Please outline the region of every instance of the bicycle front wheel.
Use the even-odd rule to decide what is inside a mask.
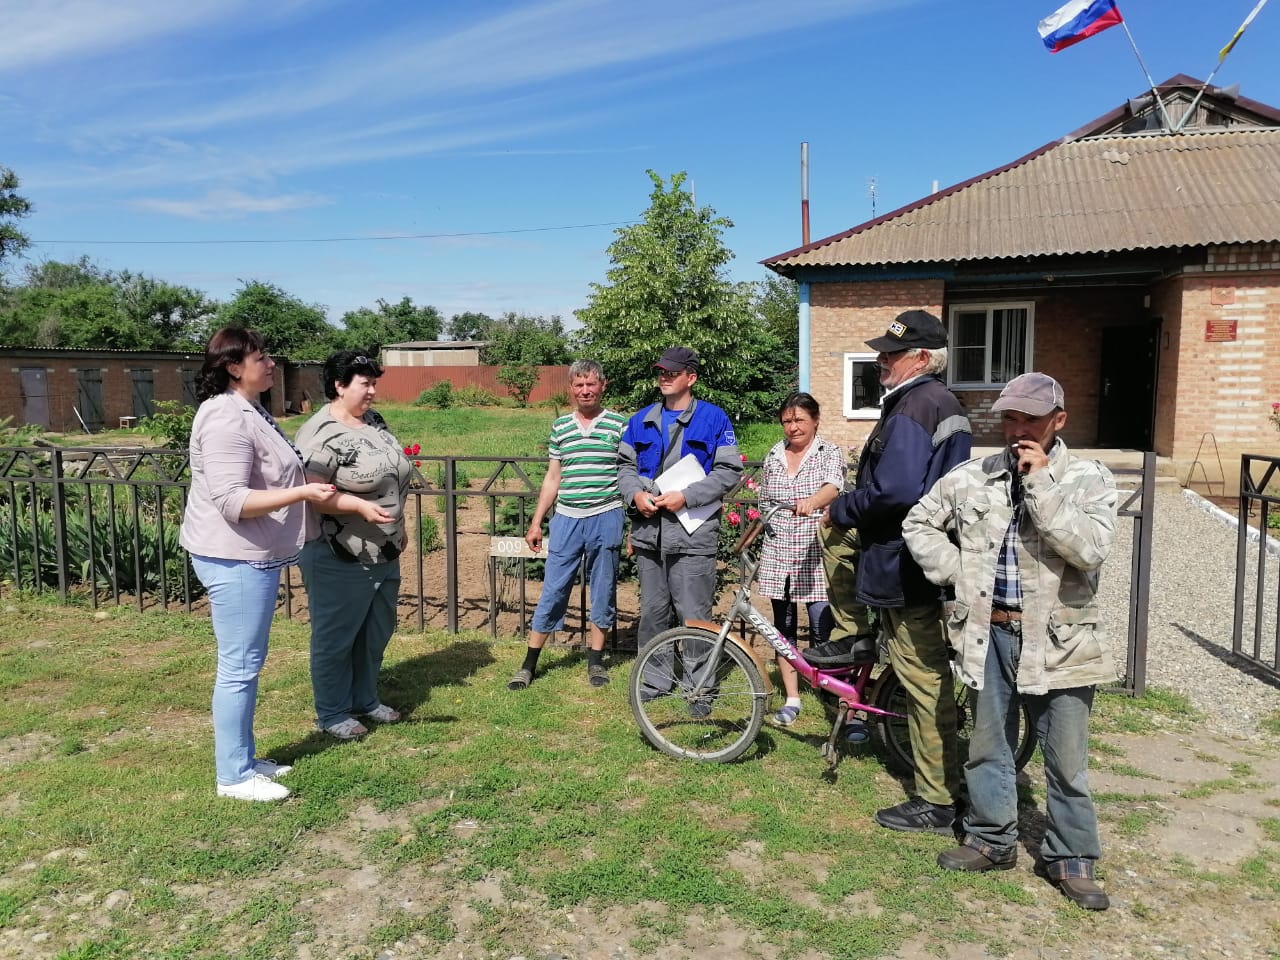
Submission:
[[[632,713],[645,739],[668,756],[705,762],[729,762],[738,758],[754,743],[762,723],[768,697],[766,684],[751,657],[734,643],[726,642],[713,672],[703,686],[696,686],[717,638],[711,631],[683,626],[663,632],[646,644],[633,664],[628,691]]]

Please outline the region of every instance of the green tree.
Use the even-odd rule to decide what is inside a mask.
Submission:
[[[717,404],[736,419],[754,420],[771,415],[788,385],[776,382],[771,364],[781,347],[774,333],[753,317],[749,297],[726,277],[726,266],[732,257],[721,236],[733,223],[707,207],[695,207],[691,194],[684,189],[685,173],[674,174],[669,185],[650,169],[653,188],[642,222],[618,229],[608,251],[611,263],[605,284],[593,284],[589,305],[575,313],[583,326],[580,352],[603,363],[610,380],[610,391],[619,407],[637,409],[657,397],[651,365],[664,347],[675,344],[693,347],[704,362],[694,394]]]
[[[485,339],[488,329],[493,322],[492,318],[483,313],[473,312],[464,312],[453,316],[448,323],[447,330],[450,339],[456,341],[468,341]]]
[[[27,265],[23,284],[8,291],[0,308],[0,334],[6,342],[37,346],[126,349],[164,349],[189,348],[199,345],[201,328],[212,314],[213,306],[202,293],[129,272],[115,273],[103,270],[85,257],[73,262],[50,261]]]
[[[253,328],[263,334],[271,351],[295,359],[324,359],[339,341],[337,330],[327,322],[324,307],[305,303],[274,284],[253,280],[245,282],[234,298],[218,307],[212,326],[236,325]]]
[[[799,309],[798,284],[789,278],[773,275],[763,280],[746,284],[751,313],[755,322],[770,331],[779,343],[779,348],[768,364],[771,378],[790,389],[797,384],[799,348]]]
[[[536,366],[518,363],[505,365],[501,367],[495,378],[497,382],[505,386],[520,407],[526,407],[531,393],[538,382],[540,374]]]
[[[376,309],[363,308],[345,313],[342,319],[344,327],[334,339],[349,349],[366,349],[374,351],[389,343],[412,341],[433,341],[439,339],[444,322],[438,310],[430,305],[418,306],[406,295],[396,305],[379,298]]]
[[[28,238],[16,227],[16,221],[28,216],[32,210],[32,205],[27,199],[17,193],[21,183],[15,172],[6,167],[0,166],[0,272],[6,259],[20,254],[29,244]]]
[[[482,362],[491,365],[555,365],[568,364],[572,358],[568,337],[560,317],[554,315],[548,318],[508,312],[490,324],[483,337],[490,344],[482,350]]]
[[[175,285],[139,274],[124,271],[113,276],[110,282],[116,291],[120,308],[134,328],[148,332],[146,347],[153,349],[203,349],[205,332],[217,309],[216,305],[202,292],[185,286]]]

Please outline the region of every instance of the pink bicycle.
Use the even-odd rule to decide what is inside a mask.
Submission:
[[[733,547],[742,571],[741,583],[730,608],[719,622],[691,621],[657,635],[640,650],[629,679],[629,703],[644,739],[668,756],[705,762],[730,762],[742,756],[756,740],[774,692],[766,665],[747,638],[732,631],[736,621],[744,623],[749,631],[763,637],[821,697],[833,718],[830,734],[821,751],[830,766],[837,764],[844,726],[855,719],[866,720],[885,753],[890,768],[903,776],[912,774],[913,766],[906,716],[906,691],[890,666],[871,663],[821,668],[809,663],[749,599],[759,563],[748,552],[775,513],[792,507],[779,503],[748,525]],[[962,754],[967,754],[968,735],[972,724],[972,690],[956,681],[957,714]],[[1025,705],[1020,715],[1015,763],[1020,770],[1034,753],[1036,742]]]

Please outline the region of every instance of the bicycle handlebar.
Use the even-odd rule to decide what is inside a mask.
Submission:
[[[733,555],[740,556],[758,538],[774,515],[780,511],[795,512],[795,505],[790,503],[778,502],[760,514],[755,520],[750,521],[734,543],[732,549]],[[818,517],[822,515],[822,511],[817,511],[809,516]]]

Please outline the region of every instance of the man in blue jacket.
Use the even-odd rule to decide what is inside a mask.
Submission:
[[[951,834],[954,827],[960,779],[954,688],[944,629],[941,589],[928,581],[904,544],[902,526],[908,512],[941,476],[970,457],[971,429],[961,405],[939,377],[947,363],[947,332],[939,320],[924,310],[902,312],[882,336],[866,342],[877,354],[883,395],[881,417],[860,454],[855,489],[837,498],[828,509],[829,522],[842,527],[857,527],[861,545],[857,574],[857,600],[877,609],[887,638],[890,662],[908,693],[908,727],[915,765],[916,797],[876,813],[877,823],[894,830]]]
[[[708,402],[695,400],[692,393],[701,365],[697,353],[688,347],[677,346],[666,349],[654,365],[662,400],[631,416],[619,444],[618,486],[624,503],[634,508],[630,538],[635,555],[640,585],[640,620],[636,642],[641,647],[660,632],[685,620],[710,618],[715,591],[720,501],[740,481],[742,465],[731,421],[722,409]],[[661,493],[655,478],[692,453],[705,476],[682,489]],[[716,504],[716,511],[690,532],[676,515],[684,508]]]

